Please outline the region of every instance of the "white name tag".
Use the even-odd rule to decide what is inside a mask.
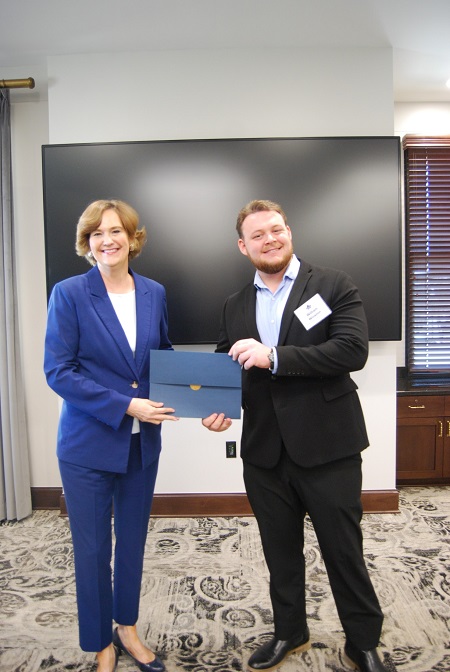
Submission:
[[[311,298],[294,311],[294,313],[304,326],[307,331],[331,314],[332,311],[319,294],[318,293]]]

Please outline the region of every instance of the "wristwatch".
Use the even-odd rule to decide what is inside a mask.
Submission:
[[[272,370],[273,370],[274,366],[274,350],[275,349],[271,348],[269,354],[268,352],[269,365],[269,369]]]

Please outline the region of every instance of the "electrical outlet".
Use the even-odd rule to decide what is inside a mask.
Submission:
[[[226,457],[229,458],[236,458],[236,441],[226,441]]]

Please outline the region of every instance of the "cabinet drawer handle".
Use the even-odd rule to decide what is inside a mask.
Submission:
[[[421,405],[408,405],[408,408],[413,409],[425,409],[425,405],[423,404]]]
[[[448,420],[446,421],[447,425],[447,435],[446,435],[448,439],[450,436],[450,421]]]
[[[440,420],[437,421],[439,428],[438,438],[442,438],[443,436],[443,422]]]

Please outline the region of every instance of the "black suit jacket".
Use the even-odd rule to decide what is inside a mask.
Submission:
[[[368,439],[356,384],[350,377],[349,372],[363,369],[368,355],[368,334],[366,318],[358,291],[349,276],[341,271],[319,267],[301,260],[301,268],[292,289],[283,314],[277,347],[278,369],[275,376],[269,370],[253,367],[247,371],[243,369],[243,392],[242,403],[244,411],[241,450],[243,460],[261,467],[272,468],[278,461],[283,443],[291,458],[300,466],[309,467],[327,463],[359,452],[368,446]],[[217,352],[227,352],[237,340],[248,338],[260,339],[256,324],[256,289],[252,283],[227,299],[223,309]],[[332,310],[331,314],[308,331],[293,312],[318,293]]]

